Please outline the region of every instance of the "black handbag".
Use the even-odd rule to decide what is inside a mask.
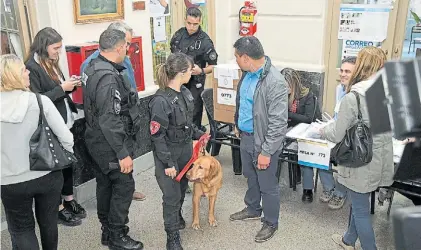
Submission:
[[[35,171],[54,171],[61,170],[65,168],[70,167],[72,163],[77,162],[77,158],[70,152],[63,148],[62,144],[58,141],[57,137],[53,132],[49,126],[46,120],[40,95],[41,94],[35,93],[40,110],[39,118],[38,127],[32,136],[29,143],[30,149],[29,157],[30,161],[30,170]]]
[[[347,130],[344,138],[332,149],[331,154],[331,160],[334,165],[340,165],[348,167],[355,168],[360,167],[366,165],[371,162],[373,155],[373,148],[372,150],[373,141],[372,134],[369,127],[364,123],[362,119],[362,115],[360,107],[360,101],[359,94],[353,90],[352,93],[356,96],[358,109],[358,119],[357,123]]]

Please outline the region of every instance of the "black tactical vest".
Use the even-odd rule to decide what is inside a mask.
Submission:
[[[169,116],[169,123],[168,128],[166,133],[167,141],[176,144],[184,142],[190,142],[192,138],[193,131],[192,127],[193,121],[194,99],[190,91],[186,87],[182,86],[181,89],[182,96],[184,97],[186,104],[187,110],[185,110],[179,102],[184,101],[179,99],[173,92],[167,88],[165,91],[160,89],[156,92],[156,96],[162,96],[166,100],[169,105],[171,109],[171,113]]]
[[[99,117],[98,110],[95,105],[95,98],[99,81],[107,75],[118,75],[117,91],[112,94],[112,98],[110,95],[110,102],[113,102],[114,110],[116,114],[120,114],[125,127],[126,132],[129,134],[134,134],[138,132],[140,128],[140,102],[137,94],[138,93],[131,89],[130,84],[131,83],[125,82],[123,75],[109,63],[106,62],[100,59],[94,59],[87,68],[83,74],[82,81],[83,81],[84,99],[84,109],[88,112],[85,112],[85,117],[87,122],[90,127],[99,129],[98,121]]]

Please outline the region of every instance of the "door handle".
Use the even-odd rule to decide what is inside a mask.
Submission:
[[[386,50],[388,49],[384,50],[385,55],[388,55],[388,50]]]
[[[394,53],[398,54],[396,53],[399,53],[399,46],[396,46],[394,52]]]

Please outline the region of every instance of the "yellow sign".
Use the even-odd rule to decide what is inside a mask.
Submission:
[[[246,14],[242,13],[241,16],[241,22],[252,23],[254,22],[254,14],[252,13],[248,13]]]

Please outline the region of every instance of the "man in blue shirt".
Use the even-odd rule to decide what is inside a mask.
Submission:
[[[136,89],[136,85],[134,73],[134,69],[133,68],[129,57],[126,57],[123,62],[122,65],[126,68],[123,72],[123,76],[130,82],[132,88]],[[109,25],[108,29],[115,29],[120,30],[126,33],[126,41],[128,45],[128,48],[131,43],[132,38],[133,34],[133,29],[123,22],[114,22]],[[97,58],[100,52],[99,49],[92,54],[82,63],[81,68],[81,75],[91,60]]]
[[[262,219],[263,225],[255,237],[255,242],[264,242],[272,238],[278,228],[280,204],[280,190],[277,175],[279,155],[286,132],[288,115],[288,88],[284,78],[272,64],[270,58],[264,55],[264,50],[259,40],[255,37],[250,36],[241,38],[234,44],[236,61],[244,73],[237,88],[235,123],[240,133],[240,150],[243,172],[247,179],[248,187],[244,200],[246,208],[229,216],[232,221],[241,220]],[[264,216],[261,218],[262,212]]]
[[[136,89],[136,84],[135,79],[134,72],[130,59],[126,56],[122,64],[122,65],[127,69],[123,70],[123,77],[130,83],[132,88]],[[123,22],[112,22],[107,29],[114,29],[119,30],[126,33],[126,41],[129,46],[131,43],[133,33],[133,29]],[[82,63],[80,73],[81,71],[81,76],[82,74],[88,65],[90,61],[98,57],[100,53],[99,49],[92,54]],[[142,201],[146,199],[146,197],[143,193],[135,191],[133,195],[133,200]]]

